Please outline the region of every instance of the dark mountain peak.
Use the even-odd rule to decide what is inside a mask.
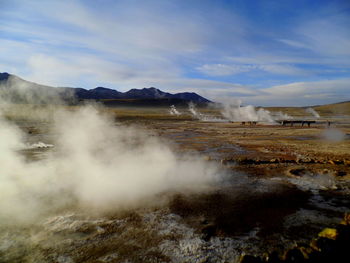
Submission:
[[[167,93],[153,87],[149,87],[151,88],[136,89],[132,89],[126,92],[125,95],[133,99],[157,99],[171,97],[171,93]]]
[[[201,96],[196,93],[192,92],[184,92],[182,93],[178,93],[173,95],[173,98],[181,99],[189,101],[204,103],[212,102]]]
[[[131,89],[125,93],[131,92],[140,91],[140,89],[136,89],[135,88]],[[144,89],[145,89],[145,88],[144,87]]]
[[[97,87],[93,89],[90,89],[90,91],[116,91],[108,88],[102,87],[101,87]]]
[[[162,92],[162,91],[154,87],[146,88],[146,87],[141,90],[144,90],[154,91],[158,91]]]
[[[108,100],[133,99],[147,101],[157,104],[160,101],[171,103],[180,102],[180,101],[185,103],[191,101],[198,103],[205,103],[210,101],[192,92],[188,92],[173,94],[166,92],[164,92],[154,87],[138,89],[131,89],[126,92],[120,92],[116,90],[103,87],[100,86],[89,90],[81,88],[77,88],[61,87],[55,88],[38,84],[24,80],[14,75],[5,72],[0,74],[0,81],[1,83],[0,88],[13,88],[13,93],[20,91],[20,90],[15,89],[15,83],[21,83],[21,87],[26,87],[22,89],[26,94],[20,96],[32,93],[35,94],[31,97],[42,97],[41,94],[48,94],[51,96],[45,101],[49,101],[57,97],[64,99],[71,99],[72,98],[80,100],[90,99],[95,100]],[[17,101],[25,101],[23,98]]]
[[[155,92],[159,91],[157,92],[162,92],[162,91],[154,87],[147,88],[145,87],[141,89],[132,89],[129,91],[135,91],[142,92],[140,91],[147,92]]]
[[[119,99],[123,97],[123,93],[119,92],[116,90],[103,87],[96,87],[96,88],[88,90],[82,89],[76,91],[78,92],[75,92],[76,97],[77,97],[80,99]]]
[[[4,73],[0,73],[0,81],[7,80],[11,75],[9,73],[5,72]]]

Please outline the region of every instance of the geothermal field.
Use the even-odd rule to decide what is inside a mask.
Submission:
[[[350,263],[350,0],[286,0],[280,1],[240,0],[0,0],[0,263]]]
[[[236,105],[210,105],[202,108],[191,103],[187,106],[131,107],[106,107],[96,103],[91,105],[51,105],[5,104],[1,106],[0,132],[1,161],[0,208],[0,262],[49,262],[68,263],[91,262],[333,262],[347,262],[349,241],[350,181],[350,103],[345,103],[307,108],[258,108]]]

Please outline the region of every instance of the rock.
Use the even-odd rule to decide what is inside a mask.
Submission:
[[[280,263],[284,262],[289,263],[307,263],[340,262],[342,263],[349,262],[350,242],[350,213],[346,213],[342,222],[335,228],[325,228],[319,233],[317,238],[312,239],[309,245],[305,244],[300,244],[296,247],[287,251],[284,255],[282,259],[280,259],[277,252],[275,251],[269,254],[262,259],[258,257],[245,255],[241,258],[239,262],[253,263],[257,262],[276,263]]]
[[[320,237],[322,237],[330,239],[336,240],[338,234],[336,229],[332,228],[325,228],[325,229],[321,231],[318,235]]]

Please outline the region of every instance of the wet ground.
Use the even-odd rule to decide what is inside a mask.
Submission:
[[[69,209],[48,215],[34,224],[22,226],[17,224],[1,226],[0,237],[0,262],[57,262],[62,263],[85,262],[237,262],[241,254],[261,255],[267,252],[276,251],[280,253],[298,244],[307,243],[326,227],[333,227],[339,224],[345,213],[350,211],[350,140],[347,139],[350,133],[350,124],[344,123],[335,127],[344,133],[345,137],[339,141],[328,141],[323,138],[324,126],[304,127],[283,127],[276,125],[243,126],[237,123],[209,122],[202,122],[195,120],[160,121],[154,120],[139,122],[142,129],[146,129],[154,136],[159,136],[176,151],[180,154],[184,152],[201,155],[204,160],[216,162],[223,168],[228,176],[220,183],[207,192],[192,194],[170,194],[168,203],[156,206],[100,215],[92,215],[81,209]],[[21,151],[30,163],[43,158],[51,151],[55,151],[55,135],[50,133],[50,124],[43,122],[24,122],[17,123],[27,134],[27,147]]]

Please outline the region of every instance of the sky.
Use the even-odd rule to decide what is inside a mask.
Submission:
[[[102,86],[120,91],[126,91],[132,88],[154,87],[167,92],[192,91],[212,100],[220,102],[228,102],[240,100],[245,104],[260,106],[304,106],[331,103],[350,100],[350,0],[282,0],[278,1],[248,0],[86,0],[0,0],[0,72],[8,72],[30,81],[52,86],[82,87],[88,89]]]

